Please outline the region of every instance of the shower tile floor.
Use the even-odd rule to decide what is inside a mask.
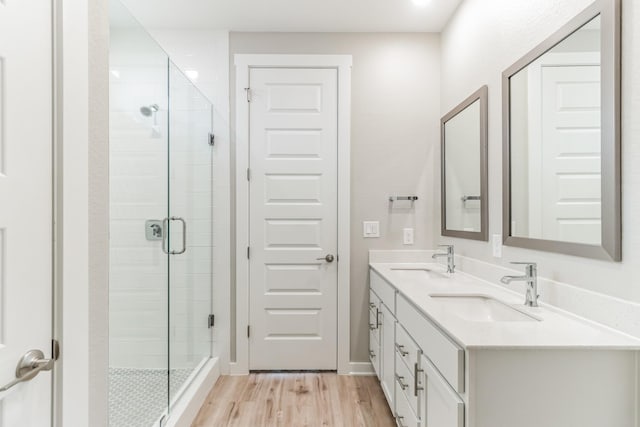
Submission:
[[[166,409],[168,400],[167,391],[167,371],[160,369],[109,368],[109,427],[152,427]],[[170,371],[171,383],[171,394],[172,398],[193,371],[190,369],[175,369]]]

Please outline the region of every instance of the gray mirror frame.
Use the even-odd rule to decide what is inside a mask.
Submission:
[[[488,87],[485,85],[471,95],[443,117],[441,120],[441,235],[445,236],[483,241],[488,241],[488,131]],[[445,157],[446,153],[445,138],[445,124],[476,101],[480,101],[480,181],[481,187],[480,192],[481,210],[480,208],[481,220],[481,229],[479,232],[471,231],[451,230],[447,229],[446,222],[446,178]]]
[[[559,30],[513,65],[503,72],[502,82],[503,96],[503,241],[505,245],[591,258],[613,261],[622,261],[621,238],[621,70],[621,0],[597,0],[594,4],[587,8]],[[594,245],[511,236],[510,139],[510,78],[598,15],[601,15],[601,66],[602,130],[601,134],[602,190],[602,236],[600,245]]]

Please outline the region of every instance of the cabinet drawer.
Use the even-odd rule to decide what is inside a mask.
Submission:
[[[461,393],[464,392],[464,351],[425,317],[412,305],[404,298],[404,297],[399,296],[397,303],[397,319],[415,341],[421,349],[424,355],[428,357],[438,370],[457,392]]]
[[[421,366],[424,378],[422,382],[424,384],[426,400],[423,404],[421,409],[422,421],[426,426],[449,427],[464,427],[464,403],[458,394],[452,389],[448,383],[437,371],[430,361],[423,357]]]
[[[395,415],[397,424],[400,427],[419,427],[420,425],[417,415],[413,411],[407,399],[398,382],[395,383],[396,407]],[[445,427],[435,424],[433,424],[434,427]]]
[[[418,392],[421,386],[418,382],[419,380],[421,384],[420,376],[417,371],[417,365],[413,365],[410,369],[401,359],[401,356],[396,351],[396,361],[395,366],[396,372],[395,379],[399,387],[404,394],[412,410],[417,414],[419,409],[418,400],[419,402],[419,395],[423,394]]]
[[[380,299],[382,303],[384,303],[395,316],[395,289],[389,284],[377,273],[372,269],[370,269],[370,287]]]
[[[396,325],[396,341],[395,350],[398,355],[398,359],[403,361],[409,369],[413,369],[415,363],[419,363],[421,352],[418,346],[398,322]]]

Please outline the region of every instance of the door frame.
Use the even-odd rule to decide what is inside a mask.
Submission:
[[[236,184],[235,221],[236,244],[235,255],[236,290],[235,319],[236,362],[230,363],[230,373],[235,374],[247,374],[249,370],[249,338],[247,332],[249,321],[249,261],[247,257],[247,249],[249,245],[249,182],[246,177],[249,165],[249,106],[245,89],[249,87],[249,76],[251,68],[315,68],[336,69],[338,73],[338,158],[337,166],[338,190],[337,198],[338,210],[337,220],[338,228],[337,240],[339,261],[337,265],[337,362],[338,374],[348,374],[352,372],[350,360],[350,159],[351,73],[352,59],[350,55],[235,54],[234,59],[236,73],[235,96],[236,101],[235,150],[235,180]]]

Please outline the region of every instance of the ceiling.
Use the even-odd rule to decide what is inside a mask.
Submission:
[[[429,3],[422,7],[414,5],[413,0],[122,0],[132,12],[147,28],[196,29],[221,29],[235,31],[298,32],[440,32],[462,0],[421,0]]]

